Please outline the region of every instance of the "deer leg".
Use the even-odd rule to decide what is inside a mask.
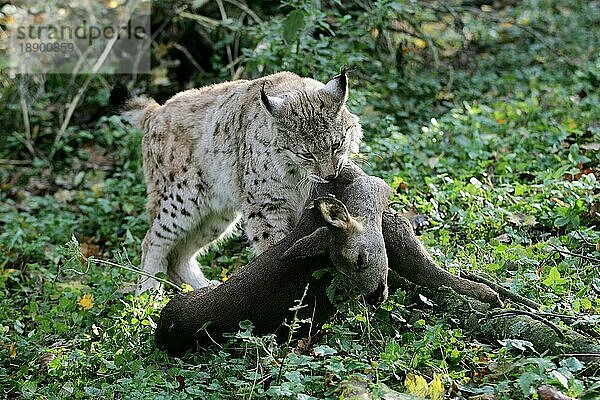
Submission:
[[[426,250],[415,234],[409,221],[393,210],[389,209],[383,212],[382,227],[388,260],[389,268],[405,279],[420,286],[435,288],[442,286],[447,286],[459,293],[493,305],[503,306],[498,294],[486,285],[458,277],[439,267]]]

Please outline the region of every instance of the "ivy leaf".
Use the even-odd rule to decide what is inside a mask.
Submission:
[[[551,373],[563,387],[567,389],[569,388],[568,382],[568,378],[563,375],[562,373],[557,370],[552,370]]]
[[[525,397],[529,397],[534,391],[537,386],[542,379],[539,375],[532,372],[524,372],[517,380],[518,384],[522,392]]]
[[[283,22],[283,37],[285,41],[289,44],[294,42],[300,37],[301,31],[305,25],[305,18],[303,13],[299,10],[292,10],[288,15]]]
[[[552,267],[547,278],[542,281],[543,284],[547,286],[551,286],[560,285],[564,284],[566,281],[565,279],[561,277],[560,272],[559,272],[557,267]]]
[[[313,350],[316,356],[320,356],[331,355],[338,353],[336,352],[338,351],[326,345],[322,345],[318,346],[315,346]]]

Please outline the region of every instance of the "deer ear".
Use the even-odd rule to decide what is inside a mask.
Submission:
[[[320,92],[328,95],[332,97],[337,105],[340,107],[346,103],[348,96],[348,83],[346,71],[346,68],[342,68],[341,72],[330,80],[324,87],[320,89]]]
[[[321,214],[327,223],[332,226],[338,228],[348,231],[362,229],[361,223],[351,216],[343,203],[337,199],[331,196],[324,196],[326,197],[321,197],[314,200],[315,207],[319,210]]]
[[[330,231],[325,227],[320,227],[310,234],[301,238],[294,243],[292,245],[288,250],[286,250],[281,258],[283,260],[288,260],[296,258],[305,258],[320,255],[326,253],[330,237]]]
[[[284,99],[274,96],[270,96],[266,95],[264,88],[264,82],[260,92],[261,102],[269,113],[272,115],[276,114],[282,107],[284,103]]]

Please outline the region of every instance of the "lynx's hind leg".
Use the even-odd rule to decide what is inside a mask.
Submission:
[[[196,226],[209,213],[204,204],[200,186],[196,186],[194,190],[189,189],[186,178],[183,180],[165,189],[155,202],[156,206],[153,210],[149,210],[149,214],[152,219],[149,229],[144,239],[142,247],[142,271],[153,276],[158,272],[168,273],[168,259],[173,250],[180,242],[184,241],[189,237]],[[150,288],[160,289],[160,284],[157,280],[147,276],[141,276],[136,293],[138,294]],[[199,270],[199,281],[187,282],[192,285],[198,285],[205,280]]]
[[[196,260],[197,255],[209,249],[211,245],[226,238],[232,234],[236,225],[240,218],[240,214],[234,211],[227,211],[220,213],[212,213],[198,221],[188,234],[179,241],[172,250],[169,257],[168,277],[178,284],[185,282],[196,288],[206,287],[210,283],[204,276]]]

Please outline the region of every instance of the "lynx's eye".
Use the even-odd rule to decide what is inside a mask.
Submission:
[[[308,152],[303,152],[305,153],[296,153],[297,156],[302,159],[311,161],[315,161],[316,159],[314,155],[312,153]]]
[[[332,144],[332,153],[335,153],[341,146],[341,142],[337,142]]]

